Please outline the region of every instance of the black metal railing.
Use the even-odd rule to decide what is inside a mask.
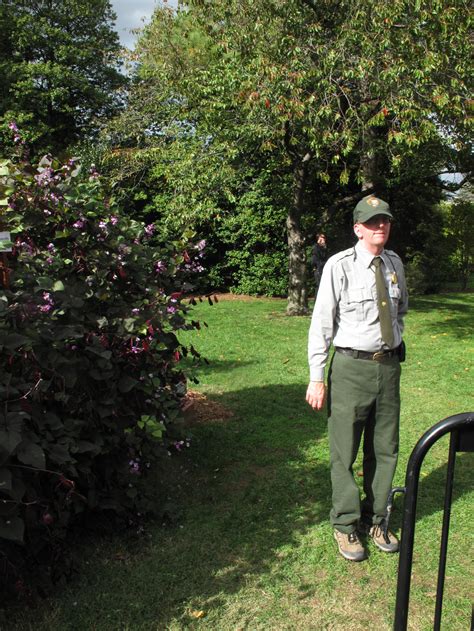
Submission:
[[[455,415],[438,422],[421,437],[412,452],[407,466],[405,487],[398,487],[392,490],[389,498],[385,523],[387,528],[393,502],[393,497],[396,492],[405,492],[401,539],[394,627],[394,631],[406,631],[407,625],[416,515],[418,485],[421,466],[425,456],[434,443],[447,433],[451,433],[450,440],[444,503],[444,508],[434,620],[434,631],[440,631],[449,530],[456,452],[474,452],[474,411]],[[474,612],[471,627],[474,621]]]

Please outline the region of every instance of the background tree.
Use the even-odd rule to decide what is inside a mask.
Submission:
[[[404,196],[402,183],[413,188],[415,179],[419,190],[436,182],[434,203],[440,200],[441,186],[435,178],[447,165],[455,170],[468,145],[468,130],[467,5],[464,1],[415,3],[397,0],[389,5],[371,0],[362,4],[352,0],[232,1],[203,2],[188,0],[177,13],[158,8],[136,51],[140,64],[126,120],[115,139],[147,157],[161,196],[172,196],[173,222],[202,223],[235,214],[240,199],[266,172],[275,207],[285,209],[288,263],[288,314],[306,314],[308,307],[306,268],[307,229],[316,223],[315,216],[327,222],[346,215],[363,193],[374,189],[398,208]],[[124,153],[126,163],[137,161],[137,152]],[[407,177],[415,163],[418,176]],[[142,130],[134,123],[146,118]]]
[[[125,80],[120,71],[118,34],[113,29],[114,14],[109,0],[3,0],[0,6],[0,22],[2,37],[0,44],[0,78],[2,85],[0,100],[0,117],[7,123],[14,119],[29,138],[34,152],[63,152],[80,139],[96,134],[101,121],[111,116],[120,103],[120,89]],[[3,144],[8,143],[9,134],[4,134]]]
[[[466,190],[449,203],[443,204],[442,210],[446,218],[446,234],[451,247],[452,252],[451,257],[463,290],[467,288],[470,276],[474,268],[474,196],[471,190]]]

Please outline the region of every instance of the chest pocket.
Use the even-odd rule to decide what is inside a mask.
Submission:
[[[350,288],[342,294],[341,311],[355,315],[357,321],[362,321],[366,320],[370,312],[374,307],[374,302],[376,299],[375,288],[373,293],[369,288]]]
[[[401,295],[401,291],[398,285],[390,285],[389,290],[390,301],[392,312],[396,314],[398,310],[398,305]]]

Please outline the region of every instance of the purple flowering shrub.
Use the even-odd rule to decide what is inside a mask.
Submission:
[[[95,514],[120,515],[125,519],[148,510],[147,499],[137,482],[166,449],[167,427],[177,415],[186,387],[185,363],[190,371],[199,353],[179,342],[179,332],[201,326],[190,318],[190,302],[183,302],[183,294],[192,290],[188,280],[199,271],[204,243],[192,244],[188,233],[180,242],[160,243],[157,227],[134,221],[105,196],[96,170],[84,175],[73,159],[62,165],[46,156],[36,168],[24,159],[0,164],[1,229],[11,231],[12,251],[5,259],[10,270],[8,286],[0,287],[0,352],[2,369],[0,380],[0,563],[5,581],[23,592],[28,571],[38,567],[37,575],[54,577],[58,546],[65,546],[67,529]]]

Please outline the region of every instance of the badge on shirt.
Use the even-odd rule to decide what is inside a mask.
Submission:
[[[398,282],[397,274],[394,271],[391,276],[391,280],[392,284],[397,284]]]

